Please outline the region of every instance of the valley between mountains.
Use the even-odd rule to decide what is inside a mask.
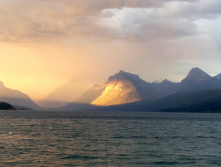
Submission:
[[[29,96],[19,91],[10,89],[4,86],[2,82],[0,84],[0,101],[9,103],[17,110],[23,109],[27,110],[31,109],[36,110],[51,110],[74,111],[160,111],[183,112],[221,112],[221,73],[213,77],[209,75],[205,72],[198,68],[192,68],[185,78],[180,82],[174,83],[166,79],[160,83],[157,82],[149,83],[143,80],[137,75],[121,71],[110,77],[108,79],[103,85],[95,84],[92,88],[86,83],[72,80],[56,89],[43,99],[37,102],[37,104],[32,101]]]

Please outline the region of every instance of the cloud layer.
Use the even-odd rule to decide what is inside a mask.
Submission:
[[[112,37],[116,38],[155,39],[161,39],[195,35],[199,32],[197,26],[194,21],[205,18],[206,19],[213,19],[220,16],[221,10],[221,1],[217,0],[207,1],[209,0],[125,0],[90,0],[77,0],[73,1],[65,0],[61,1],[57,0],[52,1],[50,0],[0,0],[0,41],[12,41],[17,42],[25,40],[34,40],[61,39],[81,37]]]

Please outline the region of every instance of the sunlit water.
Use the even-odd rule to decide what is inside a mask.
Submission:
[[[0,111],[0,166],[40,166],[44,167],[51,166],[124,166],[134,166],[165,167],[169,166],[186,167],[202,166],[209,167],[221,166],[221,114],[199,114],[177,113],[153,113],[99,112],[90,113],[70,112],[44,112],[22,111]]]

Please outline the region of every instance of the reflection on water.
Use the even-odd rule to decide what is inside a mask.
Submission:
[[[219,166],[221,162],[220,160],[221,150],[221,115],[215,114],[193,114],[159,113],[84,113],[56,112],[0,111],[0,166],[154,166],[186,166],[190,167],[195,166]]]

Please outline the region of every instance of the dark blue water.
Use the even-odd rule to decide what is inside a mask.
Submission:
[[[199,167],[203,166],[208,167],[215,167],[221,166],[221,114],[206,114],[174,113],[129,113],[123,112],[119,113],[115,112],[98,112],[88,113],[54,112],[13,111],[0,111],[0,166],[41,166],[43,167],[52,166],[132,166],[165,167],[169,166],[182,167]]]

